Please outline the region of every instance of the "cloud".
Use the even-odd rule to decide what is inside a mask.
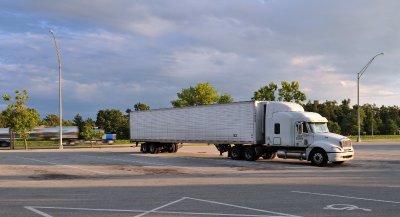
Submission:
[[[210,82],[221,92],[228,92],[237,100],[249,100],[256,89],[271,82],[289,81],[296,80],[309,99],[328,100],[356,99],[356,74],[376,53],[385,52],[385,56],[376,59],[371,65],[361,82],[361,95],[363,101],[391,105],[400,103],[398,70],[400,25],[397,1],[372,2],[350,1],[343,2],[331,1],[217,1],[174,1],[133,1],[126,0],[116,1],[100,0],[95,3],[86,0],[58,1],[42,0],[36,1],[15,0],[0,2],[0,91],[9,93],[16,89],[27,88],[31,96],[30,103],[44,114],[57,111],[58,87],[58,69],[53,42],[47,30],[54,29],[60,49],[63,67],[65,114],[71,119],[77,112],[94,118],[97,109],[112,108],[125,109],[140,101],[150,104],[152,108],[167,107],[181,89],[205,81]]]
[[[290,64],[294,66],[305,66],[311,64],[313,64],[317,62],[323,58],[323,56],[318,55],[316,56],[301,56],[295,57],[290,60]]]

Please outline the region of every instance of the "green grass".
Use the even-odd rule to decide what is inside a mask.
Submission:
[[[361,141],[364,142],[400,142],[400,135],[375,135],[373,136],[369,135],[362,135],[361,137]],[[356,141],[357,140],[357,136],[348,136],[352,141]]]

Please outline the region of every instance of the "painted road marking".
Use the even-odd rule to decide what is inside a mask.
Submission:
[[[365,198],[356,197],[346,196],[330,194],[318,193],[309,192],[297,191],[290,191],[293,193],[307,194],[314,195],[325,196],[336,197],[352,199],[363,200],[369,201],[380,202],[387,203],[400,204],[400,202],[396,201],[381,200],[377,199]]]
[[[281,213],[269,211],[258,209],[252,208],[241,206],[230,204],[218,202],[207,200],[194,198],[186,197],[184,198],[189,199],[203,202],[207,202],[209,203],[221,205],[233,207],[243,209],[255,211],[262,212],[266,213],[277,214],[281,216],[300,217],[298,216],[287,214]]]
[[[369,212],[372,210],[370,209],[361,208],[359,207],[354,205],[346,204],[332,204],[330,205],[329,205],[325,207],[324,208],[324,209],[341,210],[345,210],[349,211],[356,210],[360,210]]]
[[[33,161],[39,162],[47,164],[55,165],[65,167],[71,168],[79,170],[86,171],[99,174],[104,174],[109,175],[109,173],[98,171],[87,169],[86,169],[79,167],[67,165],[56,163],[53,162],[40,160],[32,158],[20,157],[20,158]]]
[[[141,214],[134,216],[136,217],[140,217],[156,211],[158,210],[169,206],[182,201],[186,199],[185,197],[182,198],[177,200],[166,204],[161,206],[148,211]]]
[[[44,217],[54,217],[50,215],[48,215],[48,214],[38,210],[33,207],[25,206],[25,208],[31,211]]]
[[[183,197],[177,200],[147,211],[145,210],[137,210],[115,209],[103,209],[81,208],[59,207],[30,206],[23,207],[44,217],[54,217],[44,212],[39,210],[40,209],[66,210],[87,211],[93,211],[114,212],[130,212],[141,213],[134,217],[139,217],[144,216],[151,213],[162,214],[190,215],[215,216],[231,216],[254,217],[301,217],[293,215],[264,210],[247,207],[230,204],[213,201],[207,200],[188,197]],[[259,215],[245,214],[209,213],[187,212],[164,211],[160,211],[160,209],[176,204],[185,200],[192,200],[209,203],[237,208],[242,209],[272,214],[273,215]]]

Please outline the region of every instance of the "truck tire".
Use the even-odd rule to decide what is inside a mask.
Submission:
[[[309,158],[310,158],[312,165],[313,165],[317,166],[322,167],[326,165],[328,161],[328,158],[325,151],[321,149],[316,149],[312,151]]]
[[[177,152],[178,148],[178,145],[174,143],[171,143],[168,147],[168,151],[169,153],[173,153]]]
[[[256,153],[255,147],[251,146],[248,146],[244,148],[244,157],[246,161],[254,161],[258,159],[258,157]]]
[[[178,144],[174,144],[172,145],[173,147],[173,151],[175,154],[178,150],[179,149]]]
[[[166,149],[167,149],[168,154],[169,153],[173,153],[174,151],[174,144],[169,144]]]
[[[230,152],[231,159],[236,160],[242,160],[243,158],[244,153],[243,152],[243,147],[239,145],[236,145],[231,148],[231,154]]]
[[[160,148],[159,148],[158,144],[154,143],[150,143],[149,146],[149,152],[152,154],[156,154],[160,152]]]
[[[142,152],[145,153],[149,153],[149,144],[147,143],[143,143],[141,146]]]

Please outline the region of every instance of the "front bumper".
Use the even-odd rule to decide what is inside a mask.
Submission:
[[[328,160],[331,162],[345,161],[349,161],[353,159],[354,157],[354,151],[346,151],[348,152],[332,153],[327,153],[328,156]]]

